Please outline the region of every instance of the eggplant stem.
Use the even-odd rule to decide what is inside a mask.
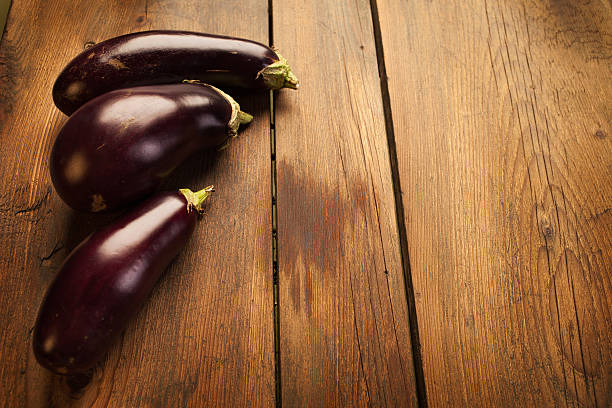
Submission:
[[[218,88],[209,84],[204,83],[198,80],[185,79],[181,82],[185,83],[194,84],[208,87],[214,90],[227,100],[230,105],[232,110],[228,124],[228,135],[230,136],[222,145],[217,148],[218,151],[224,150],[230,144],[231,138],[237,137],[239,126],[252,122],[253,116],[240,110],[240,105],[229,95]]]
[[[269,65],[257,73],[257,78],[262,77],[264,82],[267,87],[273,90],[278,90],[282,88],[299,89],[299,80],[292,71],[290,66],[287,61],[282,55],[275,51],[279,59],[279,60]]]
[[[238,110],[237,115],[237,121],[236,130],[239,125],[251,123],[253,116],[245,112]],[[219,146],[218,146],[216,150],[219,151],[225,150],[231,143],[231,140],[237,136],[237,132],[230,132],[230,136]],[[231,123],[235,122],[235,120],[230,120]],[[231,128],[233,125],[227,125]]]
[[[188,80],[184,80],[184,82],[193,83],[197,83],[201,85],[209,87],[217,92],[228,101],[232,109],[231,115],[228,124],[228,134],[232,137],[236,137],[240,124],[247,124],[252,120],[253,116],[240,110],[240,105],[229,95],[223,91],[211,85],[195,81]]]
[[[219,152],[225,150],[231,143],[232,138],[230,137],[228,137],[221,145],[216,148],[217,151]]]
[[[241,125],[242,124],[247,124],[251,122],[253,118],[253,116],[245,112],[241,111],[238,112],[238,117]]]
[[[209,197],[210,193],[214,191],[214,186],[206,186],[205,188],[195,192],[189,189],[179,189],[179,191],[185,198],[187,202],[187,213],[194,209],[200,214],[203,212],[202,205],[205,200]]]

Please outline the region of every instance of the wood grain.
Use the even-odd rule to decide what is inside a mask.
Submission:
[[[378,2],[406,223],[428,402],[432,406],[590,406],[609,407],[612,402],[612,210],[612,11],[609,1],[410,1],[391,0]]]
[[[340,1],[309,2],[286,0],[273,2],[274,45],[290,60],[301,81],[300,91],[280,93],[276,101],[278,239],[282,392],[282,405],[291,407],[370,406],[414,406],[416,402],[408,318],[382,105],[369,3]]]
[[[23,0],[14,2],[0,50],[0,294],[2,332],[0,340],[0,399],[5,406],[88,406],[101,407],[154,406],[270,406],[274,404],[274,374],[272,292],[271,220],[268,96],[241,99],[244,109],[257,115],[255,120],[225,152],[197,155],[177,171],[165,188],[196,187],[214,183],[217,189],[190,243],[174,262],[143,309],[90,379],[66,379],[51,375],[37,365],[31,351],[31,331],[42,296],[67,253],[92,230],[113,218],[72,213],[60,200],[52,188],[47,169],[48,156],[55,135],[65,119],[51,102],[51,86],[60,69],[89,42],[96,42],[119,34],[146,29],[182,29],[242,36],[267,43],[267,1],[116,1],[100,2],[51,0],[47,1]]]

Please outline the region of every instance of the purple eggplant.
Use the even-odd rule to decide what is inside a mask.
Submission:
[[[85,50],[71,61],[60,74],[53,87],[53,99],[57,107],[69,116],[82,105],[95,97],[116,89],[145,85],[177,83],[185,79],[197,80],[222,87],[258,89],[298,88],[298,81],[284,58],[274,50],[262,44],[244,39],[182,31],[146,31],[119,36],[99,43]]]
[[[40,309],[34,330],[33,345],[35,356],[41,365],[56,373],[73,374],[88,370],[103,357],[115,338],[124,330],[130,318],[135,315],[168,265],[179,253],[193,233],[202,204],[212,190],[212,186],[196,192],[186,189],[175,192],[163,192],[157,194],[113,223],[89,236],[68,256],[48,291]]]
[[[202,149],[223,146],[236,135],[239,124],[249,122],[253,117],[240,111],[239,105],[230,97],[219,90],[208,85],[183,83],[177,84],[130,88],[113,91],[100,96],[85,104],[69,118],[57,136],[50,158],[50,172],[55,189],[63,200],[74,209],[93,212],[116,209],[152,193],[166,176],[191,154]]]

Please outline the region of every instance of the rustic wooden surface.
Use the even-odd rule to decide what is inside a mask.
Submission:
[[[109,217],[74,215],[53,191],[46,165],[54,137],[65,118],[53,105],[50,88],[57,73],[85,44],[132,31],[161,28],[194,30],[244,36],[267,43],[267,4],[257,1],[175,1],[153,2],[30,1],[20,0],[13,4],[1,49],[0,170],[1,199],[0,206],[0,305],[2,312],[0,380],[0,405],[9,407],[30,406],[160,407],[183,406],[274,406],[274,371],[270,220],[271,216],[268,100],[267,95],[244,101],[243,108],[257,115],[252,125],[222,153],[207,153],[193,158],[177,172],[167,187],[216,185],[217,190],[185,251],[173,263],[149,300],[86,387],[47,373],[36,364],[31,351],[30,336],[39,304],[46,289],[68,251],[97,226],[108,221]]]
[[[608,1],[378,1],[400,177],[428,403],[432,406],[610,406],[612,402],[612,280],[612,10]]]
[[[387,143],[370,8],[367,0],[304,2],[300,0],[286,0],[275,4],[273,12],[274,43],[300,74],[301,88],[298,93],[280,93],[276,101],[278,240],[279,264],[282,402],[290,407],[373,406],[413,406],[416,402],[407,308],[400,254]],[[311,47],[296,47],[292,44],[317,44]]]
[[[96,2],[57,0],[14,0],[0,48],[0,303],[0,402],[6,407],[257,406],[610,406],[612,402],[612,119],[612,6],[609,1],[441,0],[274,1],[150,0]],[[165,187],[216,185],[217,190],[192,240],[170,268],[143,309],[90,379],[53,376],[38,366],[31,352],[31,331],[42,296],[67,253],[88,234],[114,217],[74,214],[57,198],[48,176],[47,160],[55,135],[66,119],[51,102],[51,84],[63,65],[86,44],[128,32],[157,28],[184,29],[242,36],[277,45],[303,83],[300,90],[275,93],[275,118],[271,124],[268,94],[239,99],[257,118],[225,152],[196,155],[177,171]],[[273,229],[277,229],[277,252],[273,252]]]

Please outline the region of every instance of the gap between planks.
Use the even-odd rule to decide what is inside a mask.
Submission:
[[[409,320],[411,342],[418,406],[423,408],[428,406],[418,327],[415,298],[409,255],[401,187],[399,173],[393,121],[383,47],[378,8],[376,0],[370,0],[371,15],[378,67],[384,115],[394,197],[397,225],[400,243],[401,258]]]
[[[279,298],[279,284],[278,251],[277,216],[277,190],[276,167],[276,144],[275,121],[275,103],[274,90],[269,90],[269,112],[271,175],[271,193],[272,197],[271,201],[272,205],[271,219],[272,225],[271,233],[272,243],[272,264],[273,268],[272,272],[273,282],[273,312],[274,342],[274,367],[275,389],[275,404],[276,408],[282,408],[281,367],[280,344],[280,321]],[[273,29],[273,0],[268,0],[268,26],[269,46],[273,47],[274,42]]]
[[[420,345],[414,292],[410,267],[407,239],[399,175],[392,116],[380,26],[376,0],[370,0],[371,13],[377,58],[386,131],[393,187],[396,216],[399,234],[402,264],[408,308],[413,361],[416,380],[417,398],[419,407],[427,407],[426,391]],[[275,107],[274,91],[270,91],[270,137],[271,171],[272,217],[273,272],[274,336],[275,377],[275,404],[277,408],[282,408],[280,337],[279,290],[277,215],[277,189]],[[273,0],[268,0],[269,26],[269,44],[272,48],[274,44],[273,29]]]
[[[281,386],[280,333],[279,290],[278,248],[277,219],[277,193],[276,170],[276,142],[274,122],[274,108],[275,104],[274,91],[270,90],[270,134],[271,168],[272,220],[271,238],[272,238],[273,296],[274,334],[274,359],[275,365],[274,369],[275,385],[275,407],[282,408],[282,402],[281,398],[282,392]]]

